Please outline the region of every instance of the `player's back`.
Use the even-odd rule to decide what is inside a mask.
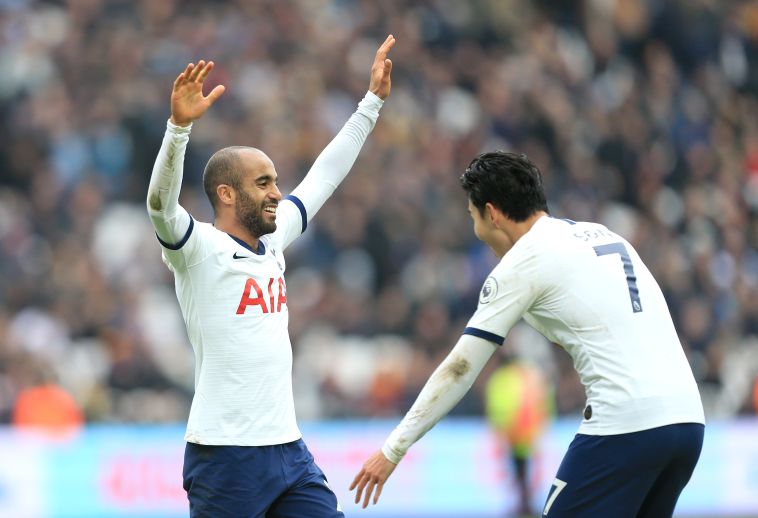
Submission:
[[[531,278],[535,298],[523,317],[528,323],[568,351],[587,393],[587,406],[580,432],[599,435],[631,432],[679,422],[704,422],[701,402],[692,372],[682,349],[665,300],[657,283],[634,249],[626,240],[599,224],[562,220],[545,217],[539,220],[530,231],[519,240],[503,261],[513,252],[517,261],[529,258],[518,268]]]

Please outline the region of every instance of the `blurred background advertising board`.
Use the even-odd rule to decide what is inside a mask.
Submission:
[[[52,437],[5,429],[0,432],[0,517],[47,518],[174,517],[186,516],[188,507],[180,479],[183,454],[183,428],[179,426],[150,426],[130,427],[92,426],[71,437]],[[470,517],[485,518],[501,516],[516,505],[512,469],[502,458],[491,432],[480,419],[449,419],[442,422],[410,450],[383,492],[379,505],[362,510],[353,503],[347,488],[364,459],[380,445],[394,423],[385,420],[305,422],[302,431],[348,516],[388,517]],[[676,516],[758,516],[758,423],[753,419],[709,423],[702,458],[678,505]],[[561,419],[552,424],[536,448],[530,479],[535,491],[534,506],[540,509],[563,454],[576,429],[576,419]]]

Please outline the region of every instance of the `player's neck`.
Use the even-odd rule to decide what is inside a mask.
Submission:
[[[517,222],[506,218],[501,228],[503,236],[499,243],[493,248],[497,254],[501,257],[514,246],[516,242],[529,232],[536,222],[541,218],[548,215],[545,211],[538,211],[523,221]]]
[[[538,211],[530,216],[525,220],[521,222],[514,223],[514,243],[521,237],[528,232],[529,232],[536,222],[541,218],[549,215],[543,211]]]
[[[238,239],[244,241],[253,250],[258,250],[259,242],[259,237],[253,235],[248,229],[241,225],[234,219],[230,221],[229,219],[218,215],[214,221],[214,225],[217,229],[233,236]]]

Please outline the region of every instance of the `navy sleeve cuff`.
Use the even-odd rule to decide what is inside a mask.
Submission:
[[[504,337],[502,337],[493,333],[479,329],[471,327],[466,327],[462,333],[465,334],[477,337],[494,343],[500,347],[504,342]]]
[[[194,226],[194,220],[190,214],[190,223],[188,228],[183,238],[178,243],[174,244],[170,244],[164,241],[156,234],[156,236],[161,245],[167,249],[176,251],[183,247],[189,238],[193,230]]]
[[[307,215],[305,207],[303,203],[300,199],[295,196],[290,194],[285,197],[286,200],[289,200],[295,204],[299,210],[301,215],[302,223],[302,228],[301,233],[305,232],[307,225]]]

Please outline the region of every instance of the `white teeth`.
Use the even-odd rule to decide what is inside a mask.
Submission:
[[[274,214],[276,213],[276,206],[272,206],[274,207],[267,207],[263,210],[267,212]]]

